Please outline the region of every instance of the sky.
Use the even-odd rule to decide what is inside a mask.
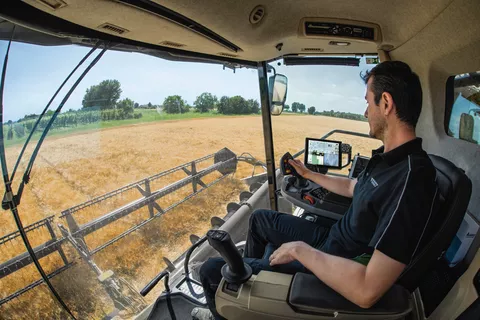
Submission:
[[[100,61],[93,67],[74,92],[64,107],[64,111],[81,108],[81,102],[87,88],[107,79],[117,79],[121,84],[122,92],[121,99],[129,98],[140,104],[161,104],[168,95],[179,95],[191,105],[202,92],[210,92],[218,97],[240,95],[247,99],[255,99],[259,101],[259,90],[257,69],[237,69],[235,73],[230,69],[225,69],[220,65],[200,63],[173,62],[142,54],[112,51],[107,51]],[[59,86],[82,58],[91,49],[78,46],[60,46],[50,47],[19,43],[12,43],[9,57],[4,96],[4,121],[15,121],[27,114],[39,114],[43,109]],[[359,76],[360,72],[370,69],[373,65],[366,66],[362,58],[360,67],[326,66],[278,66],[276,62],[272,64],[278,73],[285,74],[288,78],[288,88],[287,103],[300,102],[309,107],[314,105],[317,111],[332,110],[364,114],[365,106],[365,85]],[[71,86],[67,85],[50,109],[55,109]],[[0,58],[2,62],[6,51],[7,42],[0,40]],[[73,79],[68,83],[73,85]]]

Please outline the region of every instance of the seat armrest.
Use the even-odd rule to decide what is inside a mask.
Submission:
[[[408,314],[411,310],[409,292],[401,286],[395,285],[373,306],[368,309],[362,308],[349,301],[311,274],[297,273],[294,277],[291,286],[288,300],[289,304],[299,312],[331,313],[332,311],[342,313],[357,314],[383,315],[395,317]]]

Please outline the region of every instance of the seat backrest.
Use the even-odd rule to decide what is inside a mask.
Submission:
[[[418,287],[421,278],[448,247],[460,226],[467,209],[472,190],[472,184],[470,180],[463,171],[447,160],[438,156],[432,155],[428,155],[436,169],[437,175],[436,180],[438,189],[436,195],[436,200],[434,204],[433,214],[427,223],[425,231],[420,243],[420,249],[398,279],[397,283],[401,285],[412,292]]]

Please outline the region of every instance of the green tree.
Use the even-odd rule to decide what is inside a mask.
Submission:
[[[216,96],[211,94],[212,93],[205,92],[196,98],[196,99],[194,103],[195,106],[198,111],[203,113],[213,109],[215,108],[218,102],[218,100]]]
[[[289,111],[290,107],[289,105],[285,105],[284,108],[287,112]]]
[[[314,114],[316,110],[314,106],[310,106],[312,107],[308,108],[308,113],[312,115]]]
[[[255,99],[246,100],[240,96],[229,97],[223,96],[220,100],[217,107],[217,112],[224,114],[243,114],[260,113],[260,108],[259,104]]]
[[[117,80],[103,80],[99,85],[94,85],[87,89],[82,102],[83,108],[98,106],[103,110],[108,109],[114,108],[122,92],[120,82]]]
[[[232,97],[229,99],[233,114],[247,114],[248,112],[248,105],[246,101],[243,97],[237,95],[237,96]]]
[[[147,106],[149,109],[153,108],[153,106],[151,102],[148,102]]]
[[[249,99],[248,101],[247,99],[248,109],[249,113],[257,114],[260,113],[260,107],[258,101],[257,101],[253,99]]]
[[[126,119],[133,118],[134,108],[134,103],[131,99],[127,98],[118,102],[116,107],[118,111],[120,119]]]
[[[139,108],[139,103],[135,102],[137,103],[134,103],[134,108],[136,108],[134,109]]]
[[[300,106],[298,108],[301,113],[305,112],[306,108],[307,107],[303,104],[300,104]]]
[[[296,113],[297,111],[298,113],[298,107],[299,103],[295,102],[293,103],[292,104],[292,112]]]
[[[164,100],[163,105],[163,110],[167,113],[172,113],[170,114],[177,113],[183,113],[188,112],[187,106],[186,105],[186,101],[184,101],[179,95],[175,95],[173,96],[169,96]]]
[[[230,109],[230,99],[226,96],[222,96],[219,101],[217,105],[217,111],[222,114],[230,114],[232,113]]]

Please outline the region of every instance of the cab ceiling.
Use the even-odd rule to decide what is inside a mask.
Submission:
[[[259,61],[269,60],[289,54],[375,53],[379,47],[389,51],[399,47],[420,32],[451,4],[452,0],[420,0],[398,1],[373,0],[359,1],[335,0],[306,0],[284,1],[265,0],[261,2],[252,0],[214,0],[208,1],[186,0],[153,0],[159,4],[197,22],[240,48],[237,53],[185,27],[157,15],[129,5],[112,0],[63,0],[64,5],[54,10],[42,2],[49,2],[53,0],[23,0],[27,3],[43,11],[82,26],[107,33],[112,32],[102,28],[106,23],[125,31],[118,36],[155,45],[166,46],[170,45],[183,50],[215,55],[230,56],[244,60]],[[362,41],[349,39],[325,37],[305,37],[302,33],[302,22],[303,18],[320,18],[350,20],[353,25],[357,21],[375,24],[380,30],[375,41]],[[265,16],[259,24],[251,24],[249,18],[253,9],[260,5],[265,8]],[[347,40],[352,44],[344,47],[329,45],[332,40]],[[280,43],[284,43],[280,52],[275,46]]]

